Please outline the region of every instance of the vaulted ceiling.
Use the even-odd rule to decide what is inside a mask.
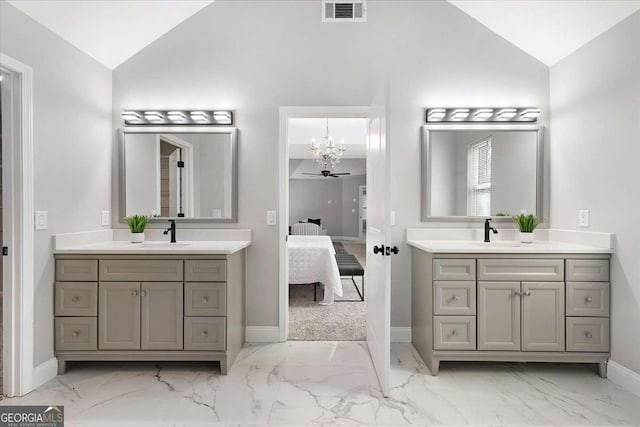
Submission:
[[[486,0],[450,0],[448,1],[505,39],[545,64],[551,66],[571,53],[640,9],[640,1],[636,0],[631,1],[561,0],[530,1],[522,0]]]
[[[109,68],[113,69],[182,22],[213,2],[213,0],[129,0],[125,1],[107,0],[6,0],[11,4]],[[640,9],[640,0],[615,1],[583,0],[525,0],[492,0],[448,0],[451,4],[463,11],[508,41],[544,63],[550,66]]]

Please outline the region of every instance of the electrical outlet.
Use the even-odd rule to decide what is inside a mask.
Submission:
[[[578,218],[578,222],[580,227],[589,227],[589,210],[579,210]]]
[[[48,228],[48,216],[47,211],[35,211],[35,229],[38,230],[43,230]]]
[[[110,211],[102,211],[101,216],[101,225],[104,226],[109,226],[110,224]]]
[[[268,211],[267,212],[267,225],[276,225],[277,221],[276,212],[275,210],[270,210]]]

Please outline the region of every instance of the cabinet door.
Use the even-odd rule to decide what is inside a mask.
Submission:
[[[98,322],[99,338],[98,345],[100,350],[117,350],[140,349],[140,284],[133,282],[104,282],[99,284],[99,299]]]
[[[157,282],[153,283],[143,282],[141,286],[141,349],[146,350],[181,350],[183,346],[183,284],[178,282]]]
[[[521,311],[520,282],[491,282],[479,281],[477,290],[478,304],[478,329],[477,346],[478,350],[499,350],[520,351]]]
[[[522,351],[564,351],[565,341],[565,331],[564,322],[565,318],[564,283],[541,283],[523,282],[522,287]]]

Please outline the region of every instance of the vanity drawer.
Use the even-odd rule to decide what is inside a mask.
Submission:
[[[605,282],[609,281],[609,260],[566,260],[567,277],[566,281],[600,281]]]
[[[489,281],[564,281],[564,260],[560,259],[480,259],[478,262],[478,280]]]
[[[185,281],[191,281],[218,282],[222,282],[226,281],[226,260],[185,260]]]
[[[584,316],[605,317],[609,317],[610,291],[610,284],[605,282],[567,282],[566,314],[569,316]]]
[[[224,351],[226,348],[226,317],[184,317],[184,350],[197,350]]]
[[[585,317],[566,317],[567,339],[566,350],[573,352],[609,352],[609,318]]]
[[[476,315],[476,283],[472,281],[436,281],[434,284],[434,315]]]
[[[65,259],[63,260],[56,260],[56,281],[96,281],[98,278],[98,260],[69,260]]]
[[[183,281],[183,260],[117,260],[109,259],[107,260],[100,260],[99,271],[99,277],[101,281]]]
[[[476,316],[434,316],[434,349],[439,350],[476,350]]]
[[[472,281],[476,279],[476,263],[475,259],[433,259],[433,280],[444,280],[459,281],[470,280]]]
[[[72,351],[97,350],[97,322],[96,317],[55,317],[55,347],[57,351]]]
[[[55,316],[97,316],[97,282],[57,282],[55,285]]]
[[[185,316],[226,316],[226,283],[185,283]]]

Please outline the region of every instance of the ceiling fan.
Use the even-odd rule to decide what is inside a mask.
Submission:
[[[327,170],[322,170],[321,173],[302,173],[302,175],[318,176],[329,177],[334,177],[338,178],[341,176],[347,176],[351,174],[349,173],[331,173],[331,171]]]

